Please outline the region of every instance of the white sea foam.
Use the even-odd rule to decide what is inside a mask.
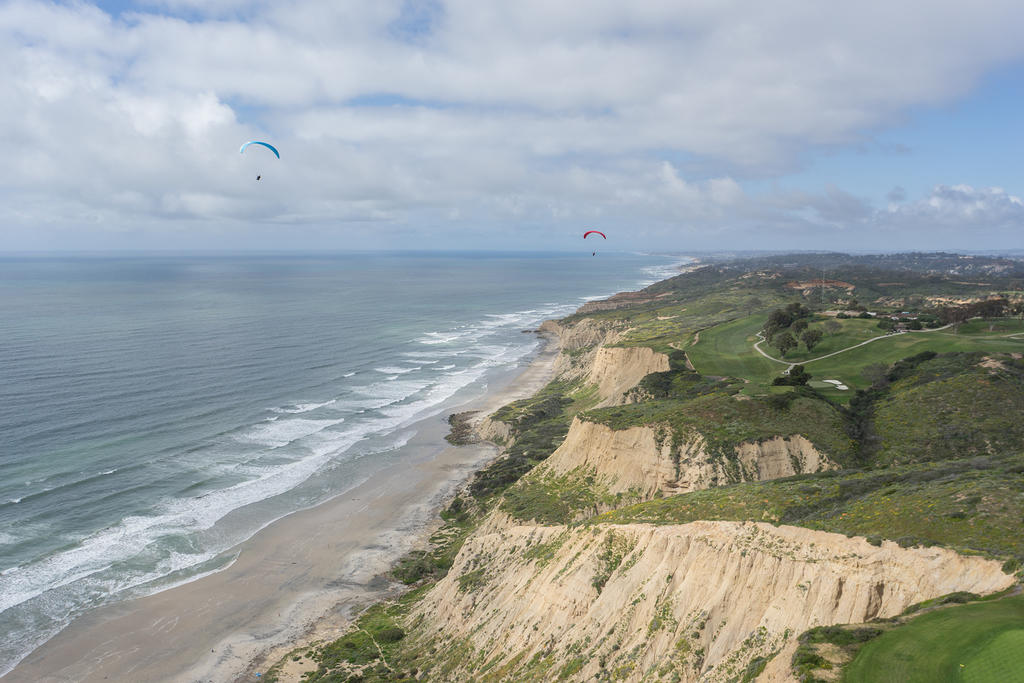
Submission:
[[[0,576],[0,613],[35,597],[73,583],[82,582],[81,590],[87,590],[85,579],[101,574],[116,563],[137,555],[140,548],[146,548],[159,538],[208,529],[232,510],[288,491],[304,481],[322,466],[330,455],[349,447],[364,435],[364,429],[347,434],[342,433],[334,437],[331,450],[273,467],[264,467],[258,477],[195,498],[175,499],[164,503],[157,514],[131,516],[82,540],[76,547],[56,553],[24,567],[22,571]],[[178,570],[207,560],[223,548],[214,548],[195,554],[179,554],[176,560],[165,560],[151,571],[137,573],[121,580],[120,586],[135,586],[165,575],[169,569]]]
[[[410,368],[394,367],[389,366],[385,367],[374,368],[376,372],[392,375],[399,374],[405,374],[423,369],[420,367],[412,367]]]
[[[274,412],[284,414],[300,414],[313,411],[325,407],[330,406],[336,403],[338,399],[332,399],[327,401],[318,403],[297,403],[288,407],[278,408],[270,408]]]
[[[346,373],[345,372],[342,376],[347,378],[348,377],[355,376],[353,375],[358,374],[354,371]]]
[[[417,392],[429,386],[430,380],[406,380],[396,379],[353,388],[354,393],[375,399],[367,403],[367,407],[380,407],[373,404],[384,400],[383,405],[411,397]]]
[[[278,420],[270,419],[243,432],[236,437],[238,440],[277,448],[284,446],[304,437],[314,434],[327,428],[344,422],[344,418],[315,420],[299,418]]]
[[[420,363],[429,362],[436,362],[441,359],[455,357],[463,354],[467,350],[464,348],[457,348],[453,349],[433,349],[429,351],[405,351],[400,355],[413,359]]]

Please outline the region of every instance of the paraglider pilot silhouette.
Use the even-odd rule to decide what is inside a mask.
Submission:
[[[269,143],[260,141],[248,141],[241,146],[240,150],[240,154],[244,153],[247,147],[251,145],[259,145],[267,148],[274,154],[276,158],[280,159],[280,155],[277,149]],[[256,177],[257,182],[261,180],[262,173],[258,173]]]
[[[602,232],[594,230],[589,230],[584,233],[583,238],[586,239],[590,235],[594,234],[599,235],[606,240],[607,239],[606,235]],[[596,250],[592,252],[592,256],[596,256]]]

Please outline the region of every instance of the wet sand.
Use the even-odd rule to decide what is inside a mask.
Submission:
[[[382,576],[397,558],[423,542],[438,523],[437,513],[443,503],[470,474],[498,454],[489,443],[447,448],[443,439],[448,427],[438,417],[421,424],[409,457],[371,476],[365,483],[319,506],[290,515],[266,527],[236,549],[239,557],[227,568],[173,589],[88,612],[31,654],[2,679],[3,683],[57,681],[207,681],[257,680],[254,675],[295,646],[313,639],[340,635],[349,617],[359,608],[397,589]],[[505,386],[458,410],[479,410],[482,417],[509,402],[533,394],[551,379],[558,345],[549,342],[522,373]]]

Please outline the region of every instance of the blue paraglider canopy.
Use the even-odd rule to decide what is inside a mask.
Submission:
[[[244,153],[246,148],[251,145],[260,145],[265,147],[272,151],[277,158],[280,159],[280,155],[277,149],[269,143],[261,141],[248,141],[242,145],[240,149],[240,153]]]

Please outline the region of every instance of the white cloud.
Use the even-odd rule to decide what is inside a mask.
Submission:
[[[0,80],[0,129],[6,132],[7,163],[0,167],[0,200],[6,206],[0,248],[52,243],[52,226],[83,235],[134,228],[158,236],[163,225],[213,225],[242,234],[255,222],[318,225],[371,223],[375,239],[390,226],[472,224],[482,231],[514,221],[553,225],[592,221],[649,222],[651,234],[685,230],[719,231],[757,224],[799,230],[864,225],[874,213],[866,201],[831,186],[819,193],[772,191],[753,196],[742,188],[746,180],[781,177],[817,147],[858,143],[873,129],[899,120],[908,107],[946,102],[964,95],[986,71],[1024,55],[1015,27],[1024,20],[1024,7],[1015,1],[839,4],[668,1],[566,3],[457,0],[428,4],[386,0],[343,3],[149,0],[115,18],[90,5],[14,0],[0,6],[0,56],[7,72]],[[989,195],[972,203],[956,186],[930,197],[940,205],[913,203],[892,208],[887,218],[907,226],[931,210],[944,221],[1017,220],[1006,197]],[[240,141],[266,135],[280,145],[282,161],[264,168],[267,181],[254,185],[252,160],[236,154]]]
[[[1018,232],[1024,225],[1024,201],[999,187],[979,188],[961,184],[952,186],[939,185],[933,188],[930,195],[920,200],[896,206],[890,206],[886,212],[879,214],[879,221],[891,226],[902,228],[928,228],[938,230],[962,232],[969,237],[970,233],[979,231]]]

